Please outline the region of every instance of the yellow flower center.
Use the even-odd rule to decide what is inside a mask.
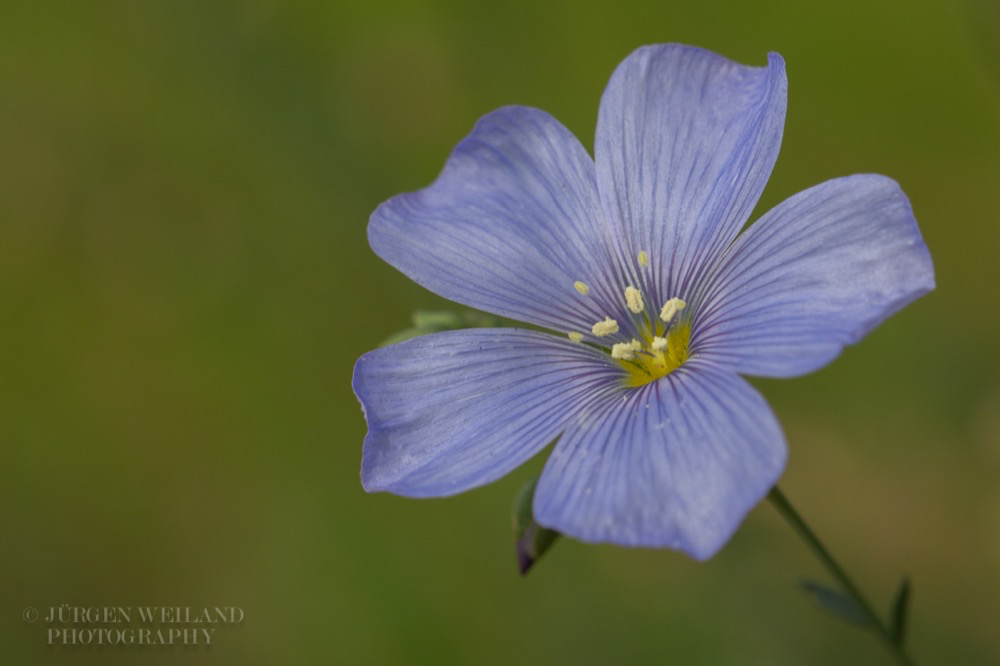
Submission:
[[[626,316],[633,324],[632,331],[638,331],[641,338],[614,342],[615,338],[622,340],[621,330],[618,321],[609,317],[594,324],[591,331],[598,345],[605,347],[611,341],[610,356],[626,370],[625,385],[632,387],[642,386],[669,374],[684,363],[689,357],[689,344],[691,333],[690,317],[680,315],[686,306],[686,302],[677,297],[670,298],[660,309],[659,319],[646,311],[645,303],[640,290],[632,285],[624,287],[623,295],[626,307],[631,314]],[[638,262],[640,269],[648,267],[649,258],[645,250],[638,253]],[[590,290],[584,282],[576,281],[574,286],[581,296],[587,296]],[[582,342],[585,334],[570,331],[569,338],[575,342]]]
[[[618,361],[627,372],[625,383],[629,386],[636,387],[644,385],[665,376],[683,364],[688,359],[688,345],[690,337],[690,323],[685,321],[671,326],[664,336],[644,336],[645,342],[629,359],[618,359]]]

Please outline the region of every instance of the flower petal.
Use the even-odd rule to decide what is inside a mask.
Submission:
[[[684,297],[694,273],[730,243],[748,218],[765,185],[778,154],[785,116],[787,88],[783,59],[772,52],[766,69],[744,66],[702,49],[673,44],[642,47],[631,54],[615,71],[601,100],[595,145],[598,185],[609,219],[622,228],[621,235],[634,245],[625,249],[632,258],[642,249],[648,252],[653,273],[650,287],[659,303],[675,296]]]
[[[413,497],[450,495],[496,480],[529,458],[556,438],[568,422],[608,390],[620,390],[623,369],[593,348],[539,332],[514,329],[467,329],[423,336],[364,354],[355,365],[353,385],[365,413],[369,429],[363,447],[362,482],[367,491],[387,491]]]
[[[907,199],[894,180],[879,175],[858,175],[832,180],[793,196],[764,215],[735,242],[722,260],[699,309],[691,343],[692,350],[745,374],[778,377],[794,376],[812,371],[835,359],[844,345],[856,342],[887,317],[934,287],[934,271],[929,253],[921,236]]]
[[[574,135],[549,115],[539,110],[521,107],[506,107],[481,118],[470,135],[455,148],[439,178],[427,189],[391,198],[372,214],[368,231],[370,244],[378,255],[420,284],[446,298],[493,313],[563,331],[588,329],[593,323],[618,310],[608,310],[610,298],[623,299],[609,275],[617,262],[609,261],[609,248],[614,246],[599,206],[593,162]],[[573,287],[580,280],[595,292],[586,298]]]
[[[587,542],[611,542],[627,546],[670,547],[682,550],[698,560],[710,557],[726,542],[751,508],[771,489],[784,467],[787,451],[780,427],[763,397],[740,377],[701,359],[692,359],[671,374],[617,398],[606,399],[560,439],[541,476],[535,495],[534,513],[539,523]]]

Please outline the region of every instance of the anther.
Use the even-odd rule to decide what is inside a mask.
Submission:
[[[685,308],[686,304],[684,301],[679,298],[675,297],[668,300],[664,305],[660,313],[660,319],[665,323],[669,324],[672,318],[679,312]]]
[[[631,360],[634,358],[635,352],[633,351],[631,343],[617,343],[612,346],[611,356],[613,359],[620,360]]]
[[[666,349],[668,345],[666,337],[655,336],[651,343],[651,348],[655,351],[662,351]]]
[[[628,309],[633,313],[637,314],[643,311],[644,307],[643,299],[639,290],[632,286],[627,286],[624,291],[624,293]]]
[[[576,332],[568,332],[568,338],[572,341],[578,343],[582,341],[584,337],[582,333]]]
[[[643,250],[638,253],[638,262],[641,267],[647,267],[649,263],[647,251]]]
[[[617,322],[609,317],[607,317],[602,321],[595,323],[592,328],[592,332],[595,336],[602,337],[616,333],[619,331],[619,326]]]
[[[587,295],[590,290],[589,286],[581,281],[575,281],[574,284],[575,289],[582,295]]]

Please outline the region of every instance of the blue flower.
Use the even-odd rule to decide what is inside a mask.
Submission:
[[[783,432],[764,398],[740,376],[792,377],[819,369],[891,314],[934,287],[933,267],[907,199],[894,181],[880,175],[857,175],[828,181],[787,199],[740,234],[760,195],[778,154],[785,114],[787,85],[782,57],[772,53],[765,68],[746,67],[702,49],[660,44],[635,50],[615,71],[601,99],[593,160],[575,137],[553,117],[535,108],[505,107],[483,117],[453,152],[437,180],[425,190],[393,197],[373,212],[367,233],[374,252],[413,280],[447,299],[545,329],[471,329],[427,335],[367,353],[356,362],[353,385],[368,421],[361,474],[365,489],[415,497],[452,495],[498,479],[557,439],[537,486],[533,508],[537,522],[583,541],[679,549],[700,560],[713,556],[780,476],[787,458]]]

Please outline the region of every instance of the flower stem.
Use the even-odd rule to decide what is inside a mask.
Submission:
[[[898,663],[908,666],[913,666],[913,662],[906,653],[902,645],[895,639],[888,626],[877,613],[815,534],[777,486],[774,486],[767,497],[778,511],[805,542],[846,594],[852,599],[866,619],[868,625],[883,641],[892,652]]]

